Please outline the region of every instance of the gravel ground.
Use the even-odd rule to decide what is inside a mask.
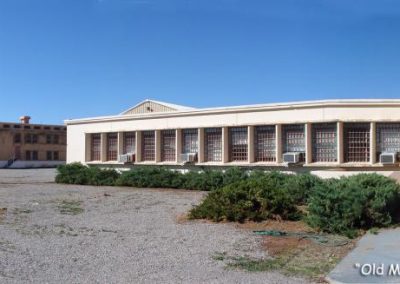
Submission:
[[[0,208],[8,208],[0,212],[0,283],[178,283],[301,283],[306,281],[287,277],[275,272],[251,273],[243,271],[227,269],[223,263],[212,257],[219,253],[224,253],[230,256],[246,256],[254,258],[268,257],[261,247],[260,239],[248,231],[239,229],[230,224],[214,224],[203,222],[178,222],[180,216],[201,200],[205,193],[179,190],[162,190],[62,185],[52,183],[54,176],[54,169],[41,169],[39,170],[0,170]]]

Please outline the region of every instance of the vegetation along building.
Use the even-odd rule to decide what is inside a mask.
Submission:
[[[39,167],[52,167],[60,164],[64,164],[66,159],[66,127],[62,125],[52,125],[30,124],[30,116],[22,116],[19,123],[0,122],[0,168],[16,168]]]
[[[235,166],[291,167],[295,169],[317,168],[324,169],[340,168],[345,169],[387,169],[394,170],[398,168],[400,155],[400,100],[335,100],[313,101],[199,109],[150,100],[146,100],[118,115],[70,120],[66,120],[68,137],[67,162],[80,162],[88,164],[115,165],[125,165],[140,164],[181,166],[187,164],[206,166]]]

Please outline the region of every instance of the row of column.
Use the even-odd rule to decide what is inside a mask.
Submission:
[[[305,123],[305,164],[312,164],[312,123]],[[344,161],[344,131],[343,122],[337,122],[337,163],[342,164]],[[276,124],[275,129],[276,164],[282,163],[282,124]],[[229,163],[229,127],[222,127],[222,163]],[[376,123],[371,121],[370,130],[370,164],[376,164]],[[255,126],[248,126],[248,163],[255,163],[255,151],[254,130]],[[198,162],[201,163],[205,162],[205,149],[204,128],[198,128]],[[182,148],[182,130],[177,128],[175,139],[175,162],[179,162]],[[162,162],[161,151],[161,130],[155,130],[155,162]],[[142,131],[136,131],[136,144],[135,146],[136,162],[142,162]],[[101,133],[101,162],[107,162],[107,133]],[[124,132],[118,132],[118,155],[123,153],[123,147]],[[86,161],[90,161],[90,135],[91,134],[87,134],[86,141]]]

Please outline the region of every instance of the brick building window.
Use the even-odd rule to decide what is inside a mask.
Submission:
[[[186,129],[182,130],[182,152],[183,154],[194,153],[198,153],[198,130],[196,129]]]
[[[101,159],[101,134],[92,134],[91,137],[91,160],[94,161],[100,161]]]
[[[53,138],[53,144],[59,144],[59,135],[54,135]]]
[[[53,152],[51,151],[47,151],[46,154],[46,159],[49,161],[53,160]]]
[[[14,143],[21,143],[22,138],[21,140],[21,134],[20,133],[16,133],[14,136]]]
[[[320,123],[312,125],[312,162],[337,162],[337,128],[336,123]]]
[[[117,160],[118,150],[118,137],[117,133],[108,133],[107,136],[107,161],[115,161]]]
[[[155,132],[153,131],[143,131],[142,135],[143,155],[143,161],[155,161]]]
[[[377,160],[379,160],[379,155],[384,152],[391,153],[397,153],[397,157],[399,160],[400,150],[400,123],[376,123],[377,136],[376,134],[377,142]]]
[[[204,130],[205,146],[205,160],[208,162],[221,162],[222,160],[222,129],[220,128],[207,128]]]
[[[345,123],[344,126],[344,142],[345,162],[368,162],[370,159],[370,123]]]
[[[36,134],[31,134],[27,133],[29,134],[25,134],[25,143],[30,144],[37,144],[38,142],[38,135]]]
[[[30,161],[31,159],[31,150],[30,152],[29,150],[25,152],[25,160]]]
[[[276,141],[275,126],[257,126],[254,133],[255,137],[255,162],[276,162]]]
[[[52,142],[52,135],[48,134],[47,136],[46,134],[46,142],[47,144],[51,144]]]
[[[176,159],[176,153],[175,149],[176,143],[176,135],[175,130],[164,130],[162,131],[161,132],[161,160],[164,161],[175,161]]]
[[[134,132],[128,132],[124,134],[123,153],[126,154],[131,153],[135,153],[136,151],[136,133]]]
[[[58,151],[54,151],[53,154],[53,160],[57,161],[60,160],[59,157],[59,152]]]
[[[230,161],[247,161],[248,159],[248,131],[247,127],[232,127],[234,128],[229,128],[229,151]]]

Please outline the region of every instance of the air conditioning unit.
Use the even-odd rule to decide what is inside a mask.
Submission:
[[[195,163],[197,160],[197,153],[183,153],[185,154],[181,154],[180,157],[181,162],[186,164],[187,163]]]
[[[133,153],[126,153],[128,154],[119,155],[118,160],[118,162],[123,163],[131,163],[135,162],[135,154]]]
[[[380,154],[380,163],[383,164],[394,164],[396,162],[397,158],[397,153],[393,152],[385,152]]]
[[[283,162],[290,164],[298,163],[300,160],[301,154],[303,153],[297,152],[288,152],[283,154]]]

